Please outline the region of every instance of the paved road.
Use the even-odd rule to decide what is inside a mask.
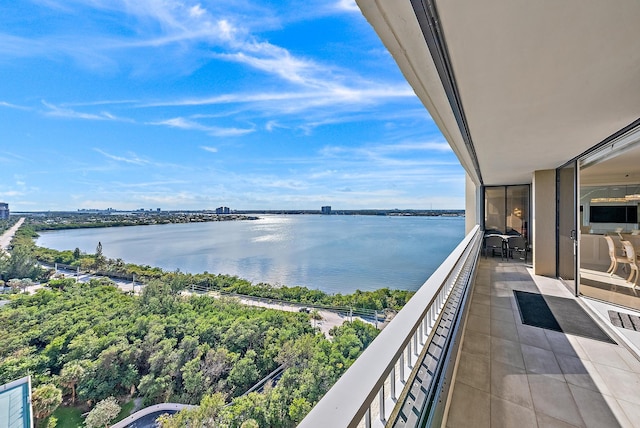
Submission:
[[[17,230],[24,222],[25,218],[20,218],[16,224],[6,231],[0,236],[0,250],[7,250]]]

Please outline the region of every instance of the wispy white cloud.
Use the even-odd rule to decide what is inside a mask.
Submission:
[[[132,104],[139,103],[139,100],[94,100],[96,101],[74,102],[67,102],[59,104],[62,107],[79,107],[90,106],[109,105],[128,104]]]
[[[376,149],[381,152],[404,152],[408,151],[453,152],[449,144],[445,141],[429,141],[421,142],[403,142],[380,145],[376,146]]]
[[[151,161],[141,158],[133,152],[129,152],[126,156],[119,156],[108,153],[98,148],[94,148],[94,150],[102,155],[107,158],[115,161],[129,164],[140,165],[147,165],[151,164]]]
[[[114,186],[121,188],[147,188],[152,187],[154,188],[168,186],[168,185],[185,184],[189,183],[189,181],[183,180],[163,180],[161,181],[137,182],[133,182],[129,183],[125,182],[118,182],[118,181],[110,183]]]
[[[30,160],[26,157],[12,152],[8,152],[4,151],[6,152],[0,152],[0,162],[11,162],[11,163],[19,161],[28,161]]]
[[[7,197],[12,197],[21,196],[25,194],[24,192],[13,190],[8,190],[10,191],[6,191],[0,192],[0,196]]]
[[[424,156],[430,153],[454,153],[447,142],[441,141],[407,142],[402,141],[395,143],[377,144],[354,147],[348,146],[325,146],[320,151],[320,155],[328,157],[346,156],[361,159],[367,159],[376,158],[381,159],[388,155],[401,154],[408,152],[415,152],[420,153]],[[431,158],[428,162],[436,162],[441,163],[442,161]],[[424,164],[426,160],[421,158],[415,160]],[[454,160],[446,161],[446,164],[451,164]]]
[[[177,207],[182,206],[190,206],[195,201],[199,200],[198,196],[190,192],[183,191],[175,194],[140,194],[136,196],[141,202],[158,204]]]
[[[214,147],[206,146],[200,146],[201,149],[211,153],[217,153],[218,151],[218,149]]]
[[[265,125],[265,130],[269,131],[267,132],[272,132],[275,128],[289,129],[289,127],[281,124],[278,121],[274,120],[269,120]]]
[[[0,101],[0,107],[4,107],[13,109],[24,110],[30,110],[30,108],[22,106],[3,101]]]
[[[248,183],[252,186],[259,188],[270,188],[294,190],[298,191],[308,188],[308,185],[304,181],[296,179],[283,179],[277,176],[253,176],[246,179]]]
[[[49,109],[44,112],[45,115],[55,117],[75,119],[94,120],[101,120],[131,122],[133,121],[130,119],[117,117],[106,111],[101,112],[96,114],[77,111],[72,109],[61,107],[47,102],[43,100],[42,104]]]
[[[336,170],[323,170],[325,171],[321,171],[310,174],[309,178],[312,179],[323,179],[329,177],[334,176],[339,172]]]
[[[324,115],[336,111],[341,105],[354,106],[357,110],[362,106],[379,104],[396,99],[398,100],[416,97],[413,92],[406,84],[384,87],[356,88],[350,89],[336,88],[319,91],[307,91],[303,90],[288,92],[244,93],[218,95],[212,97],[192,98],[158,101],[139,105],[139,107],[170,107],[209,106],[229,104],[240,104],[245,105],[245,109],[251,109],[268,112],[272,114],[296,114],[312,109],[322,109]],[[326,106],[331,106],[332,110],[326,110]]]
[[[188,130],[195,130],[207,132],[209,135],[217,137],[230,137],[246,135],[255,131],[255,128],[226,128],[211,126],[207,126],[197,122],[181,117],[174,118],[155,122],[148,122],[152,125],[159,125]]]

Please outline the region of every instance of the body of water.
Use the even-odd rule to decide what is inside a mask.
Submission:
[[[397,289],[417,290],[464,237],[464,217],[418,217],[294,215],[284,216],[266,215],[255,221],[236,221],[68,230],[43,232],[37,241],[37,245],[62,250],[72,250],[77,247],[88,253],[94,253],[98,242],[102,243],[104,255],[110,258],[121,258],[127,262],[195,273],[205,272],[235,275],[252,281],[292,286],[299,285],[332,293],[350,293],[356,290],[372,290],[385,287]]]

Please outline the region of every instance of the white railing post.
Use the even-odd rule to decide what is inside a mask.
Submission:
[[[391,369],[390,378],[390,396],[393,401],[397,401],[396,390],[396,371],[395,364],[392,370]]]
[[[385,408],[385,403],[384,384],[383,384],[379,392],[379,418],[383,423],[386,421]]]

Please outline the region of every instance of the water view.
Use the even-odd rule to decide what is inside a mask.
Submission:
[[[94,253],[98,242],[102,243],[104,254],[111,258],[121,258],[127,262],[157,266],[164,269],[195,273],[199,272],[220,273],[235,275],[252,281],[292,286],[300,285],[332,293],[349,293],[357,290],[372,290],[385,287],[399,289],[416,290],[429,277],[464,236],[464,217],[410,217],[310,215],[272,216],[266,215],[255,221],[241,221],[140,226],[96,229],[82,229],[42,232],[36,244],[60,250],[79,248],[86,253]]]

